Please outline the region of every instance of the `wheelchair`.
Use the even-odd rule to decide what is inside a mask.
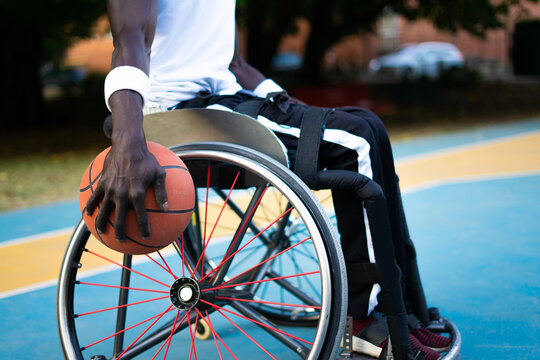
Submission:
[[[145,255],[125,255],[113,251],[93,238],[82,220],[77,225],[67,247],[59,276],[57,298],[57,321],[61,345],[66,359],[152,359],[156,358],[191,359],[246,359],[250,358],[297,359],[371,358],[350,352],[350,325],[346,331],[347,281],[346,268],[335,227],[322,204],[332,204],[327,191],[315,194],[290,170],[286,151],[274,133],[250,117],[233,112],[207,109],[185,109],[146,115],[144,122],[147,139],[167,146],[185,162],[194,179],[197,201],[191,223],[180,238],[164,249]],[[458,359],[461,345],[459,331],[449,320],[432,316],[431,330],[450,334],[453,347],[443,356],[445,360]],[[390,350],[385,358],[392,359],[393,355]]]

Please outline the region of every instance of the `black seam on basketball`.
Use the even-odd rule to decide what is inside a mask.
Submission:
[[[91,176],[93,165],[95,160],[93,160],[90,165],[89,169],[88,178],[90,188],[92,195],[94,192],[93,185],[92,181]]]
[[[90,182],[89,185],[84,188],[80,189],[80,192],[84,192],[89,189],[91,189],[94,184],[100,179],[102,172],[100,172],[93,181]],[[91,173],[91,168],[90,171]],[[90,178],[91,174],[89,177]]]
[[[148,212],[153,213],[161,213],[168,214],[166,213],[177,214],[193,212],[194,210],[194,208],[189,208],[191,209],[179,210],[169,210],[165,211],[160,209],[144,209]]]
[[[185,167],[184,167],[176,165],[165,165],[167,166],[162,166],[162,168],[166,170],[169,169],[179,169],[187,171],[190,171]]]
[[[149,248],[154,248],[159,249],[165,247],[163,246],[157,246],[147,245],[139,242],[135,240],[126,234],[125,233],[126,239],[127,239],[141,246]],[[107,219],[107,223],[114,229],[114,225],[110,219]]]
[[[96,231],[97,237],[98,240],[107,247],[111,249],[113,249],[109,246],[108,246],[106,242],[101,238],[101,234],[99,232],[97,228],[96,221],[97,223],[97,216],[94,220],[94,227]]]

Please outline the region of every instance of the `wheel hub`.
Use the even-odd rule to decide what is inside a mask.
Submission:
[[[183,277],[178,279],[171,285],[170,292],[170,297],[172,304],[181,310],[189,310],[195,307],[199,301],[201,294],[200,288],[198,283],[192,278]]]

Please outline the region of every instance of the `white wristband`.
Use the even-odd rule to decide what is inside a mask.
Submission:
[[[285,90],[282,88],[276,83],[271,79],[266,79],[260,83],[253,91],[254,94],[259,97],[266,98],[266,97],[269,93],[276,92],[281,92]]]
[[[143,108],[150,91],[150,79],[143,71],[136,67],[130,66],[118,66],[111,70],[105,79],[104,89],[105,101],[108,109],[111,110],[109,104],[109,99],[112,94],[117,91],[126,89],[135,91],[139,93],[143,100]]]

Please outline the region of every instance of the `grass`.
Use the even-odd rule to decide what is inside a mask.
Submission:
[[[2,160],[0,164],[0,211],[4,211],[68,199],[75,199],[78,195],[79,186],[83,173],[97,152],[93,150],[75,152],[70,151],[51,154],[33,154]]]

